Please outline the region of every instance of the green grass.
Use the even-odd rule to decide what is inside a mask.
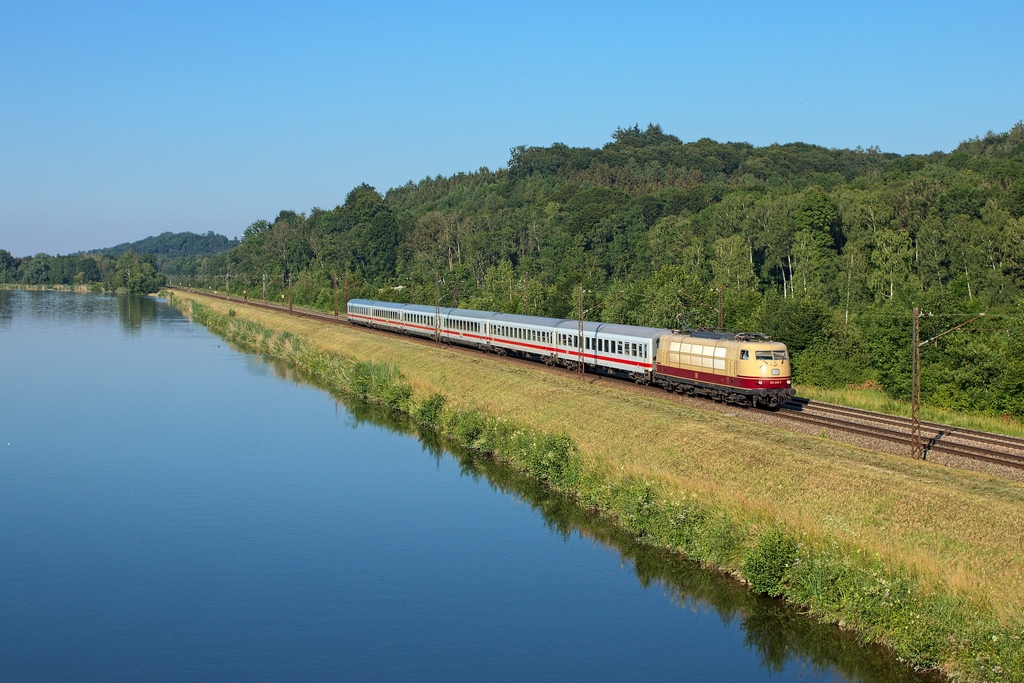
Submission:
[[[362,396],[480,452],[487,453],[609,519],[647,545],[676,552],[748,580],[754,589],[786,598],[824,620],[841,622],[867,640],[883,642],[916,666],[938,667],[961,680],[1024,680],[1024,486],[976,473],[951,469],[770,428],[659,398],[581,382],[572,375],[508,363],[492,356],[471,354],[232,304],[237,316],[228,316],[229,305],[214,299],[174,296],[177,305],[240,347],[282,360],[302,370],[329,391]]]

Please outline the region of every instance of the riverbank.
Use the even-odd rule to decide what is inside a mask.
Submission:
[[[65,285],[34,285],[15,283],[0,283],[0,289],[15,290],[38,291],[43,291],[47,290],[84,293],[93,292],[99,292],[103,291],[102,287],[99,283],[87,284]]]
[[[866,639],[885,643],[914,665],[939,668],[960,680],[1021,680],[1024,675],[1024,580],[1019,571],[1024,552],[1024,486],[975,473],[954,470],[758,425],[661,399],[618,391],[611,386],[585,384],[573,376],[545,373],[482,354],[473,357],[387,335],[291,317],[197,295],[176,295],[171,299],[189,315],[240,346],[285,360],[316,376],[330,391],[358,393],[410,414],[460,442],[490,452],[574,498],[583,507],[615,519],[626,530],[652,545],[668,548],[748,580],[754,589],[802,604],[818,618],[840,622]]]

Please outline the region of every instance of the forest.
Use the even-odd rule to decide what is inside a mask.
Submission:
[[[922,309],[922,340],[985,312],[985,317],[922,348],[922,391],[925,402],[950,408],[1024,417],[1024,123],[1018,122],[1010,131],[967,139],[951,152],[901,156],[876,149],[831,149],[804,143],[762,146],[701,140],[685,143],[656,125],[619,128],[601,148],[515,147],[505,168],[428,178],[381,192],[363,183],[332,209],[284,210],[272,219],[252,222],[235,248],[215,255],[194,255],[162,269],[171,281],[213,287],[279,300],[290,289],[295,304],[331,309],[336,285],[340,297],[361,297],[574,318],[581,294],[588,319],[678,328],[717,325],[718,288],[722,288],[727,329],[767,332],[791,347],[797,382],[825,387],[878,386],[896,398],[909,395],[912,308]]]
[[[800,143],[760,147],[704,139],[686,144],[657,125],[623,127],[601,148],[516,147],[505,168],[429,178],[381,193],[366,184],[354,188],[336,208],[281,212],[274,219],[252,222],[237,249],[208,259],[180,276],[223,287],[228,272],[232,290],[262,297],[265,277],[268,297],[280,300],[290,284],[295,304],[331,309],[335,282],[344,295],[574,318],[581,289],[588,318],[675,328],[717,325],[717,288],[723,289],[726,328],[768,333],[791,346],[797,381],[827,387],[877,385],[896,398],[910,394],[911,308],[922,309],[922,340],[984,312],[982,319],[922,349],[922,388],[926,402],[953,408],[1024,417],[1024,323],[1021,306],[1024,289],[1024,123],[1008,131],[965,140],[953,152],[900,156],[875,149],[831,149]]]

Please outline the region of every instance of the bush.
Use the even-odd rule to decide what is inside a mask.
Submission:
[[[813,346],[793,355],[792,370],[794,380],[802,384],[811,385],[826,388],[840,388],[853,384],[861,384],[867,379],[868,368],[832,346]]]
[[[761,534],[757,544],[742,564],[742,572],[755,591],[775,597],[782,595],[786,574],[796,559],[797,551],[796,541],[786,533],[782,525],[776,525]]]
[[[439,426],[442,413],[446,400],[442,394],[438,393],[433,393],[421,403],[415,417],[419,423],[435,428]]]

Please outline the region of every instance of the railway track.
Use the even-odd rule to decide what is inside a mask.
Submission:
[[[912,444],[911,419],[854,408],[804,399],[796,399],[782,406],[780,413],[787,419],[826,429],[833,429],[879,439],[905,446],[909,449]],[[925,458],[931,453],[939,453],[1024,470],[1024,439],[935,423],[921,422],[921,429]]]
[[[783,405],[777,416],[812,427],[839,431],[888,442],[911,449],[911,421],[906,418],[833,404],[797,398]],[[931,452],[1024,471],[1024,439],[1009,436],[928,422],[921,422],[925,459]],[[245,300],[225,295],[171,287],[167,289],[198,294],[248,306],[341,325],[351,325],[345,316],[263,302],[258,300]]]

